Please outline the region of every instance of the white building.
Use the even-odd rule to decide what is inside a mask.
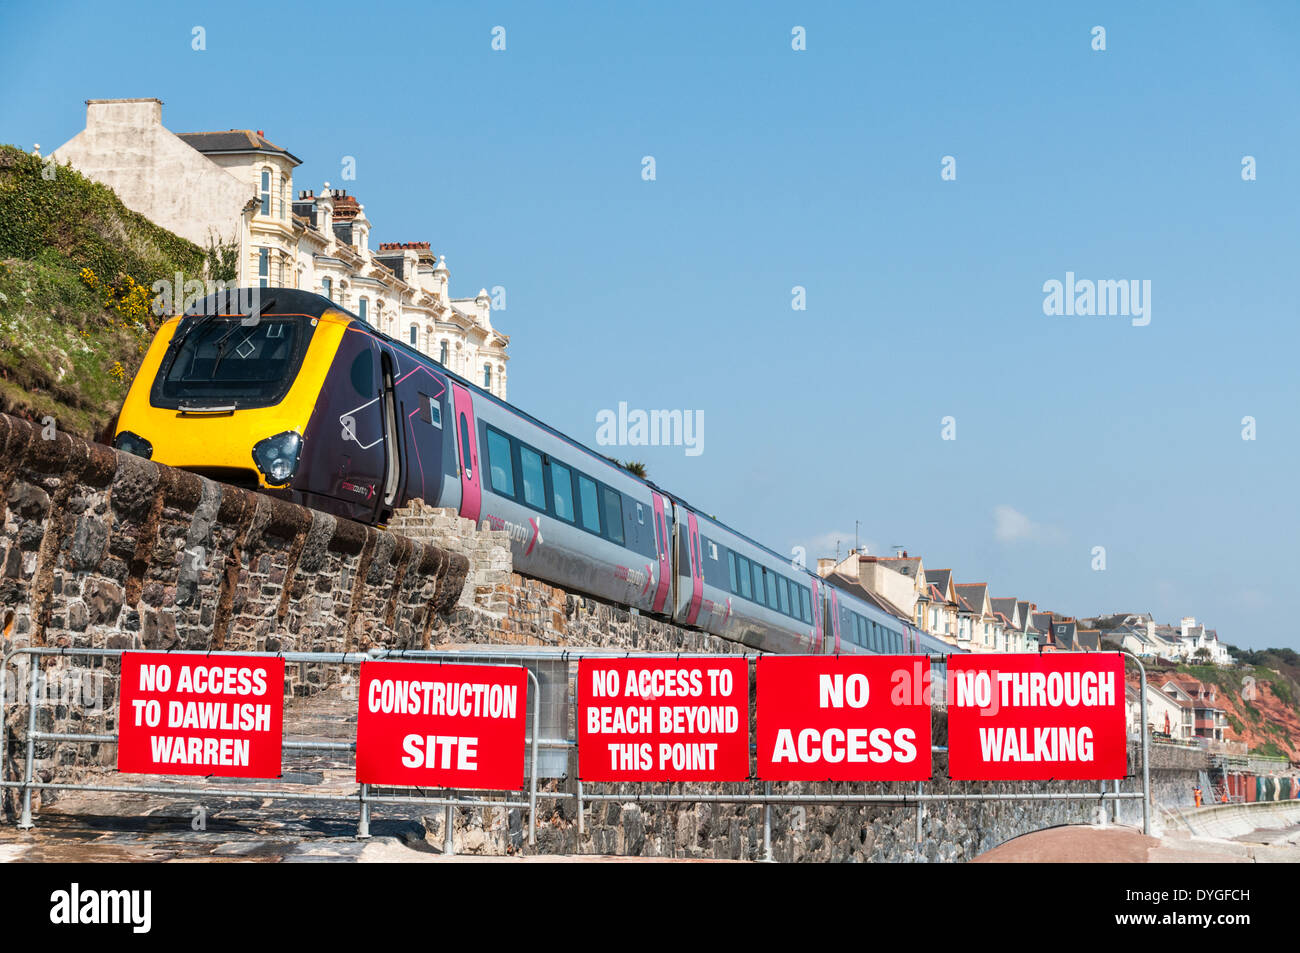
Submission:
[[[372,248],[371,223],[357,198],[324,187],[320,193],[294,191],[293,171],[302,161],[257,131],[241,130],[174,134],[162,125],[160,99],[87,100],[86,129],[52,153],[54,159],[113,189],[127,207],[202,247],[223,246],[234,251],[238,284],[302,288],[326,295],[385,333],[408,343],[458,373],[505,399],[509,337],[492,328],[491,301],[485,288],[470,298],[451,298],[446,257],[435,257],[427,242],[384,243]]]

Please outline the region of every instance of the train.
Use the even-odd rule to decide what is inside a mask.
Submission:
[[[120,450],[359,522],[383,527],[394,512],[416,498],[508,534],[516,572],[770,653],[951,654],[954,648],[847,590],[834,585],[649,481],[474,384],[319,294],[288,288],[240,288],[210,294],[162,324],[145,353],[119,413],[113,444]]]

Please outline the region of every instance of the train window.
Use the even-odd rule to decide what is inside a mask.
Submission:
[[[370,348],[368,347],[360,352],[353,361],[350,370],[350,381],[355,391],[360,395],[367,398],[374,397],[376,393],[374,378],[374,360]]]
[[[730,588],[732,593],[738,593],[738,587],[736,558],[734,553],[728,551],[728,563],[730,583]]]
[[[467,416],[463,411],[459,416],[459,441],[461,462],[466,478],[474,478],[473,461],[470,448],[470,434]]]
[[[441,429],[442,425],[440,406],[437,399],[418,391],[419,401],[419,414],[421,420]]]
[[[571,471],[564,465],[551,461],[550,465],[555,516],[571,523],[575,520]]]
[[[800,594],[803,618],[804,622],[810,624],[813,622],[811,609],[810,596],[808,589],[801,587]]]
[[[761,605],[765,603],[765,588],[762,567],[757,564],[751,564],[754,587],[754,601]]]
[[[790,615],[790,607],[789,600],[788,583],[785,578],[781,577],[778,580],[778,593],[780,605],[780,609],[783,614]]]
[[[607,487],[603,487],[605,523],[608,536],[615,543],[623,546],[624,540],[621,494],[617,491]]]
[[[765,571],[765,577],[767,593],[767,603],[769,607],[775,610],[779,608],[779,603],[777,593],[777,588],[776,575],[769,571]]]
[[[525,503],[543,511],[546,509],[546,499],[542,459],[540,454],[530,448],[520,446],[521,479]]]
[[[193,325],[171,362],[161,370],[160,397],[168,401],[197,400],[237,401],[242,406],[263,406],[282,395],[297,372],[301,357],[297,349],[303,330],[295,320],[276,320],[264,317],[257,326],[248,328],[222,320],[215,320],[201,326]]]
[[[600,515],[598,493],[595,482],[588,477],[578,474],[579,498],[581,509],[581,516],[583,527],[594,533],[600,534]]]
[[[740,595],[747,600],[752,598],[750,567],[749,561],[743,557],[737,557],[737,567]]]
[[[511,453],[511,442],[507,437],[490,428],[487,432],[487,445],[489,461],[491,486],[493,491],[501,495],[513,498],[515,493]]]

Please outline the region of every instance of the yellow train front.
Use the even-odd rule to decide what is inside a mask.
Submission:
[[[396,504],[400,475],[395,454],[399,424],[394,396],[395,365],[406,363],[390,341],[325,297],[295,289],[265,288],[222,292],[205,298],[160,328],[141,364],[120,413],[114,444],[120,449],[229,484],[259,490],[338,515],[366,522],[383,522]],[[439,448],[431,448],[430,475],[442,470]]]

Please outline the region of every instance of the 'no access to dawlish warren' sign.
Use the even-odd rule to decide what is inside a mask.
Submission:
[[[118,714],[118,771],[126,773],[214,776],[249,778],[277,778],[281,773],[284,659],[175,653],[123,653]]]

